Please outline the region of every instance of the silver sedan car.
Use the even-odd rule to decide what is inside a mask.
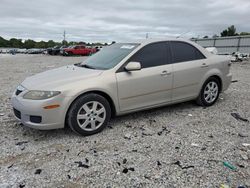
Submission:
[[[232,76],[230,72],[230,60],[224,57],[212,54],[197,44],[187,40],[179,39],[175,39],[155,40],[150,39],[132,43],[117,43],[107,47],[102,50],[81,63],[62,67],[44,72],[27,78],[18,86],[12,97],[12,102],[15,116],[25,125],[34,128],[44,130],[62,128],[66,125],[70,126],[72,130],[81,135],[92,135],[104,129],[111,116],[120,115],[138,111],[191,100],[195,100],[199,105],[206,106],[210,106],[214,104],[218,98],[219,94],[228,88],[231,82]]]

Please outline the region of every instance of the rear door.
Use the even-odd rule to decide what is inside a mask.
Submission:
[[[141,62],[142,69],[138,71],[134,71],[128,72],[123,69],[117,72],[116,76],[118,87],[118,94],[121,113],[122,112],[133,110],[166,103],[171,101],[171,95],[172,83],[173,79],[172,70],[172,65],[170,62],[170,51],[169,47],[166,42],[160,42],[147,45],[141,49],[133,56],[132,56],[128,62]]]
[[[208,71],[209,67],[208,61],[206,58],[197,48],[190,44],[186,42],[178,41],[171,41],[171,47],[173,67],[173,78],[174,76],[173,83],[173,102],[175,101],[188,99],[192,98],[197,97],[201,88],[200,87],[200,82],[206,72]]]

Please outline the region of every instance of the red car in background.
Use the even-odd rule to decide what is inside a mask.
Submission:
[[[73,47],[63,49],[63,55],[69,55],[67,56],[74,55],[92,55],[92,54],[97,52],[97,49],[95,48],[90,48],[83,45],[78,45],[76,46],[71,46]]]

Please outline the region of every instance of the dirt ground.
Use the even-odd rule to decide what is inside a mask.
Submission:
[[[88,137],[80,137],[67,128],[59,130],[45,131],[38,131],[24,126],[14,119],[10,102],[10,97],[15,88],[26,77],[50,69],[82,61],[86,57],[67,57],[40,55],[0,55],[0,89],[0,188],[5,187],[171,187],[175,188],[218,187],[223,183],[236,187],[240,185],[250,188],[250,138],[250,122],[238,120],[230,114],[237,113],[250,121],[250,62],[234,63],[231,70],[235,81],[225,93],[221,94],[220,98],[214,106],[207,108],[200,107],[191,102],[140,112],[112,119],[108,126],[102,133]],[[237,170],[232,170],[224,166],[223,162],[229,162]]]

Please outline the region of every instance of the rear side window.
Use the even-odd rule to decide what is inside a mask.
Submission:
[[[169,59],[170,56],[169,49],[166,43],[162,42],[158,43],[149,44],[138,51],[135,55],[131,57],[129,61],[132,62],[130,61],[140,62],[142,67],[142,68],[146,68],[151,67],[165,65],[169,63],[168,59]]]
[[[171,44],[172,55],[172,59],[173,63],[175,63],[189,61],[195,60],[204,59],[205,57],[198,49],[191,45],[187,43],[183,42],[176,41],[172,41]]]

